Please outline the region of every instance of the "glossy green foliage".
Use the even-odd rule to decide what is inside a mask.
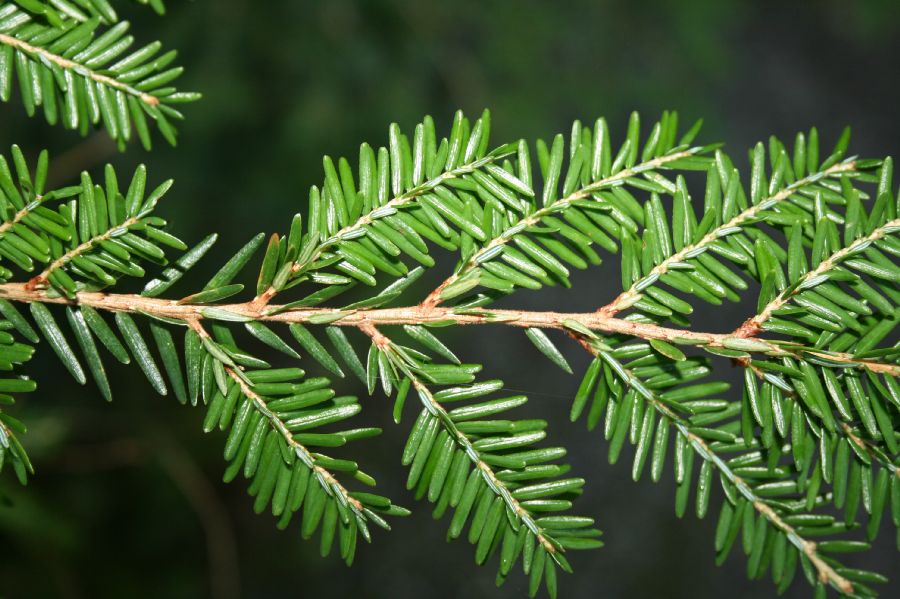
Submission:
[[[308,538],[320,530],[320,550],[323,557],[336,545],[342,558],[350,565],[354,557],[358,537],[370,540],[369,523],[390,530],[384,517],[407,515],[408,511],[391,503],[388,498],[363,491],[350,491],[337,479],[341,475],[371,487],[376,482],[352,460],[329,457],[330,449],[380,434],[377,428],[341,428],[345,421],[359,413],[361,408],[354,397],[337,396],[326,377],[307,377],[300,368],[273,368],[236,347],[228,329],[215,327],[213,337],[200,337],[192,330],[185,331],[185,351],[186,377],[176,361],[166,367],[172,385],[188,392],[182,400],[196,404],[199,398],[206,407],[204,430],[209,432],[216,428],[226,433],[225,458],[228,462],[224,477],[227,482],[241,474],[250,481],[249,492],[254,498],[254,511],[270,511],[280,528],[286,527],[294,514],[302,509],[300,527],[302,538]],[[174,353],[173,339],[157,332],[153,329],[162,360]]]
[[[0,276],[5,280],[13,276],[13,269],[35,274],[27,284],[37,289],[49,287],[70,298],[79,290],[97,290],[113,285],[123,276],[144,277],[146,263],[167,265],[166,251],[187,249],[184,243],[164,230],[166,222],[153,214],[157,204],[172,184],[171,179],[148,190],[145,167],[139,165],[128,184],[121,184],[111,166],[106,168],[102,184],[95,184],[88,173],[82,173],[80,185],[45,190],[48,160],[46,151],[40,154],[32,170],[19,148],[13,145],[9,159],[0,155],[0,256],[5,264]]]
[[[439,139],[430,117],[405,136],[394,124],[382,149],[363,144],[356,168],[347,159],[324,159],[324,184],[310,191],[307,211],[294,217],[284,233],[249,238],[204,284],[190,272],[217,239],[213,234],[190,248],[169,234],[154,211],[169,182],[149,192],[142,167],[121,188],[111,167],[99,186],[85,173],[78,185],[46,191],[46,154],[30,168],[16,147],[0,165],[0,290],[44,294],[29,300],[30,320],[2,301],[5,326],[32,343],[42,337],[80,384],[92,378],[105,398],[113,397],[106,370],[109,359],[136,364],[156,391],[205,408],[204,430],[225,433],[226,481],[244,474],[257,512],[270,511],[284,527],[297,511],[303,538],[318,532],[323,555],[336,545],[345,561],[352,561],[358,538],[408,512],[381,495],[349,490],[344,481],[374,485],[349,452],[379,429],[347,425],[362,409],[354,397],[337,395],[329,378],[305,372],[317,369],[393,398],[394,421],[408,420],[410,433],[399,462],[408,467],[407,488],[449,521],[448,538],[465,537],[474,547],[476,563],[497,562],[497,584],[520,568],[528,578],[529,592],[556,595],[558,572],[570,572],[569,551],[602,547],[593,519],[570,512],[586,481],[561,462],[565,449],[546,445],[547,421],[513,415],[527,400],[495,380],[476,378],[482,369],[445,340],[441,329],[466,321],[523,326],[531,345],[554,365],[570,373],[561,332],[594,356],[572,401],[570,416],[602,431],[612,463],[632,444],[632,478],[659,480],[671,469],[676,482],[676,514],[719,512],[714,545],[719,563],[740,543],[751,579],[769,576],[782,591],[800,574],[821,594],[828,585],[849,596],[872,596],[884,576],[845,562],[842,553],[867,550],[887,519],[900,526],[898,344],[898,204],[892,189],[892,162],[847,158],[848,135],[821,161],[817,133],[799,137],[790,153],[778,139],[752,149],[747,183],[732,160],[715,146],[694,145],[699,125],[681,133],[675,113],[666,113],[642,135],[639,116],[630,118],[623,140],[614,144],[603,118],[590,129],[576,122],[567,141],[489,145],[490,114],[471,121],[458,112],[447,137]],[[569,268],[585,268],[621,251],[623,293],[596,314],[543,315],[532,327],[485,306],[518,290],[570,284]],[[716,336],[692,329],[693,306],[735,300],[757,292],[757,310],[732,332]],[[457,265],[433,292],[406,302],[423,271],[436,266],[435,247],[453,253]],[[22,429],[0,414],[5,453],[20,477],[31,468],[12,435]],[[124,274],[147,280],[139,297],[88,293],[112,288]],[[745,373],[743,391],[735,396],[714,374],[729,361]],[[0,336],[10,369],[30,356],[31,347]],[[687,180],[704,178],[703,201],[692,199]],[[8,282],[40,265],[44,270],[17,288]],[[30,380],[9,379],[10,393],[34,388]],[[271,367],[274,356],[290,365]],[[244,289],[253,269],[254,289]]]
[[[93,17],[97,17],[107,24],[114,24],[118,19],[114,6],[109,0],[13,0],[20,8],[45,19],[54,26],[59,26],[66,19],[72,19],[79,22],[84,22]],[[150,6],[156,13],[161,15],[165,13],[165,5],[163,0],[133,0],[140,4]]]
[[[28,476],[33,473],[33,467],[23,446],[18,437],[26,432],[26,427],[21,421],[8,413],[7,409],[15,403],[14,394],[33,392],[37,386],[35,381],[23,376],[16,376],[13,371],[32,358],[34,350],[31,344],[38,340],[36,333],[16,307],[5,300],[0,300],[0,370],[5,371],[0,381],[0,473],[6,465],[11,468],[20,482],[26,484]],[[23,337],[27,342],[19,341]]]
[[[77,381],[84,385],[89,374],[107,400],[113,396],[106,372],[107,353],[121,363],[135,362],[155,390],[164,396],[171,391],[180,402],[206,405],[205,430],[220,429],[226,433],[226,481],[241,474],[249,480],[256,511],[270,510],[283,528],[302,507],[301,534],[305,538],[320,530],[320,547],[324,556],[336,545],[345,561],[352,562],[358,537],[370,539],[369,522],[389,529],[385,516],[406,515],[407,511],[379,495],[346,489],[337,479],[339,474],[371,486],[375,481],[351,460],[329,457],[327,449],[379,434],[375,428],[335,429],[338,425],[361,410],[354,397],[336,397],[326,377],[308,377],[298,368],[270,368],[268,363],[239,348],[227,328],[214,325],[212,335],[186,330],[182,348],[170,328],[186,322],[163,318],[150,320],[149,336],[137,319],[126,311],[115,312],[112,322],[96,309],[75,304],[64,308],[65,316],[41,303],[30,304],[33,327],[11,302],[1,300],[0,358],[6,370],[29,359],[33,348],[15,341],[10,328],[35,343],[41,336]],[[211,246],[215,238],[208,238],[169,264],[163,246],[186,250],[185,245],[162,229],[166,223],[151,214],[169,182],[145,194],[145,172],[141,166],[126,191],[119,192],[115,174],[107,167],[105,186],[94,185],[86,173],[78,186],[43,192],[47,155],[42,154],[33,176],[15,146],[12,153],[16,184],[5,160],[0,160],[0,200],[5,211],[0,253],[14,268],[32,270],[33,263],[19,264],[12,248],[31,248],[30,257],[37,258],[36,245],[43,241],[49,246],[49,256],[39,256],[51,265],[24,287],[75,300],[77,294],[114,285],[121,273],[144,278],[143,262],[165,266],[161,275],[145,284],[145,296],[161,293],[181,277]],[[14,417],[0,412],[0,455],[8,460],[22,481],[32,468],[16,436],[25,429]],[[13,403],[8,393],[33,391],[35,383],[27,379],[6,379],[1,383],[4,405]],[[247,323],[253,336],[285,350],[290,348],[260,323]],[[61,205],[44,204],[58,199],[69,200]],[[204,300],[195,293],[186,302]]]
[[[485,234],[468,213],[481,202],[475,194],[481,189],[475,175],[488,177],[491,185],[505,189],[502,178],[489,175],[488,167],[513,154],[516,145],[503,146],[489,151],[490,115],[486,112],[473,123],[458,112],[448,137],[438,139],[430,116],[417,126],[411,138],[401,132],[397,125],[391,126],[388,146],[374,149],[368,144],[361,145],[357,173],[353,171],[348,160],[324,158],[325,180],[321,188],[312,187],[304,225],[298,214],[287,237],[270,240],[256,292],[262,293],[268,289],[278,292],[305,282],[313,282],[318,289],[296,305],[314,305],[337,296],[358,283],[375,287],[379,273],[409,282],[419,271],[413,266],[432,267],[435,261],[429,254],[429,241],[450,250],[458,248],[461,230],[481,238]],[[367,305],[373,307],[396,298],[402,287],[389,287],[378,299]]]
[[[596,360],[587,371],[572,408],[573,419],[586,415],[589,428],[601,424],[614,462],[626,437],[636,446],[632,473],[637,480],[649,461],[652,478],[657,481],[668,459],[674,462],[677,482],[676,509],[680,516],[687,508],[691,488],[696,486],[696,514],[706,514],[714,474],[725,493],[715,544],[721,561],[740,534],[750,577],[762,577],[768,569],[780,590],[788,587],[799,565],[812,586],[822,586],[821,571],[812,564],[802,540],[815,537],[822,561],[850,582],[857,596],[875,594],[869,583],[885,582],[883,575],[846,566],[838,559],[843,551],[864,551],[877,534],[886,511],[900,525],[900,511],[888,506],[900,502],[898,435],[900,395],[897,385],[898,345],[891,340],[898,318],[898,203],[891,189],[892,161],[866,161],[846,157],[848,131],[826,157],[820,160],[817,131],[797,137],[792,153],[776,138],[751,150],[749,190],[729,158],[721,152],[709,168],[702,206],[694,201],[680,179],[668,210],[654,194],[644,205],[644,229],[623,242],[622,263],[623,293],[611,306],[614,312],[629,310],[631,321],[688,326],[697,299],[712,304],[739,300],[754,280],[761,287],[757,310],[726,347],[706,347],[708,353],[731,359],[745,368],[743,399],[738,401],[721,397],[727,386],[707,379],[711,372],[704,358],[685,358],[682,350],[657,342],[635,344],[622,335],[592,342]],[[759,343],[742,337],[770,333],[783,350],[781,355],[754,355]],[[759,505],[772,509],[775,518],[765,517]]]
[[[92,126],[102,126],[122,149],[135,136],[146,149],[151,147],[151,124],[171,144],[175,145],[177,133],[173,122],[184,118],[177,105],[198,99],[200,94],[179,92],[173,83],[183,69],[172,64],[176,57],[175,51],[161,53],[161,43],[153,42],[133,51],[134,37],[128,34],[129,24],[116,18],[115,12],[105,0],[45,2],[31,0],[17,3],[9,2],[0,3],[0,100],[11,100],[15,80],[23,106],[30,117],[41,107],[47,121],[86,134]]]
[[[509,419],[507,413],[527,402],[525,395],[505,395],[502,380],[475,380],[481,366],[461,363],[450,353],[451,364],[443,363],[429,354],[447,354],[447,348],[424,328],[405,327],[415,346],[405,346],[392,342],[386,345],[370,344],[366,370],[370,393],[378,382],[387,396],[395,395],[394,418],[399,422],[409,395],[421,405],[407,441],[401,461],[410,468],[406,488],[436,504],[432,514],[437,519],[451,509],[448,538],[461,537],[468,524],[467,540],[475,546],[477,564],[499,555],[498,585],[519,561],[529,580],[530,593],[534,595],[543,581],[551,597],[556,595],[556,568],[572,572],[565,551],[602,547],[591,518],[567,514],[585,481],[581,478],[568,476],[569,465],[555,463],[567,453],[562,447],[544,447],[537,445],[547,437],[545,419]]]
[[[487,111],[473,123],[458,111],[448,137],[438,138],[433,120],[429,116],[408,136],[392,125],[387,147],[361,145],[356,174],[349,160],[324,158],[325,183],[311,189],[305,228],[299,215],[286,238],[270,241],[257,292],[284,290],[307,281],[317,284],[318,290],[293,304],[312,306],[336,297],[360,283],[375,287],[379,274],[393,277],[397,282],[363,304],[356,303],[349,308],[380,306],[394,299],[420,270],[435,265],[429,249],[434,245],[459,254],[461,260],[452,281],[440,293],[441,301],[460,297],[478,287],[486,291],[465,298],[467,308],[485,304],[520,287],[536,289],[544,285],[569,284],[569,267],[582,269],[602,261],[594,246],[614,252],[624,227],[636,229],[640,208],[629,189],[666,191],[675,187],[660,171],[705,169],[710,160],[701,156],[712,148],[692,145],[700,124],[679,134],[677,114],[666,112],[643,143],[638,136],[639,116],[633,114],[627,139],[613,154],[606,122],[599,118],[593,132],[576,122],[571,133],[573,144],[566,153],[562,136],[556,137],[550,149],[541,141],[533,151],[523,140],[489,149],[490,115]],[[543,178],[551,183],[540,196],[533,191],[532,154],[536,152]],[[563,173],[563,158],[567,152],[572,161]]]
[[[533,150],[522,141],[518,146],[515,160],[502,165],[508,176],[531,185],[539,173],[543,191],[521,195],[519,210],[504,209],[496,203],[486,205],[479,215],[486,231],[485,239],[461,239],[460,258],[452,284],[443,290],[442,300],[454,299],[456,305],[472,307],[485,305],[519,288],[538,289],[545,285],[570,286],[570,269],[583,269],[602,263],[601,253],[618,251],[621,240],[639,229],[643,222],[641,206],[635,194],[674,193],[673,173],[705,169],[710,161],[705,155],[715,146],[692,145],[700,127],[700,121],[686,131],[679,131],[678,114],[666,111],[660,120],[651,124],[646,139],[640,136],[640,118],[635,112],[631,115],[625,140],[614,146],[606,120],[598,119],[592,128],[575,121],[567,142],[558,134],[549,144],[539,139]],[[532,173],[532,154],[536,155],[538,173]],[[477,287],[482,290],[467,296],[468,291]]]

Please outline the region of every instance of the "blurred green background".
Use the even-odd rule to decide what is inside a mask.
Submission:
[[[636,108],[652,118],[665,108],[679,109],[684,120],[706,118],[704,140],[723,140],[739,162],[754,141],[818,125],[826,142],[833,141],[845,123],[854,126],[853,153],[879,157],[900,150],[900,4],[895,1],[746,2],[718,1],[427,2],[410,0],[293,2],[234,0],[168,0],[169,15],[162,20],[146,9],[119,2],[141,40],[158,39],[179,50],[187,71],[181,87],[204,92],[203,102],[186,107],[180,146],[146,153],[136,146],[120,156],[102,134],[84,140],[25,117],[17,103],[0,106],[0,142],[51,150],[54,177],[63,182],[109,161],[127,168],[146,161],[153,180],[177,179],[162,211],[180,237],[193,242],[214,229],[222,235],[203,276],[257,231],[285,231],[292,213],[304,210],[307,186],[320,181],[322,154],[355,156],[359,142],[384,143],[390,121],[408,128],[428,112],[444,127],[458,106],[473,114],[491,107],[495,142],[567,132],[572,119],[606,116],[620,136],[628,113]],[[472,549],[463,542],[444,543],[445,522],[432,523],[427,505],[416,503],[402,488],[406,476],[398,462],[408,422],[394,426],[384,397],[364,399],[363,421],[387,429],[379,440],[365,442],[364,466],[379,479],[381,490],[415,512],[359,550],[356,564],[348,570],[336,557],[318,559],[316,543],[303,543],[296,528],[278,533],[270,516],[254,516],[242,484],[222,485],[221,436],[200,434],[201,412],[154,395],[136,372],[113,367],[114,405],[105,405],[93,389],[76,387],[43,350],[27,369],[41,384],[38,392],[23,399],[13,412],[31,426],[26,439],[38,472],[25,491],[6,472],[0,480],[13,505],[0,505],[0,596],[9,598],[236,597],[525,597],[526,580],[514,575],[500,591],[493,589],[494,568],[475,568]],[[609,546],[572,558],[577,574],[561,579],[562,597],[671,598],[768,597],[774,593],[770,582],[746,582],[744,557],[736,550],[722,568],[713,566],[713,517],[675,519],[671,473],[658,485],[631,482],[628,465],[608,466],[602,438],[564,420],[579,378],[566,376],[542,359],[516,332],[490,330],[448,337],[465,359],[487,361],[487,375],[504,377],[511,388],[533,391],[530,409],[554,421],[550,439],[568,446],[575,471],[590,481],[579,511],[595,516]],[[615,258],[579,276],[574,291],[521,292],[507,303],[523,307],[593,308],[613,296],[619,283]],[[861,558],[870,568],[897,574],[900,564],[886,530],[876,554]],[[702,314],[705,327],[722,331],[744,319],[740,305]],[[788,593],[792,598],[810,596],[799,579]],[[574,366],[585,363],[575,350],[568,353]]]

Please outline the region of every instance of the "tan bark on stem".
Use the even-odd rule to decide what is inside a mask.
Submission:
[[[79,292],[73,300],[19,283],[0,283],[0,298],[26,303],[35,302],[90,306],[97,309],[116,312],[139,312],[188,322],[216,316],[203,316],[206,310],[214,307],[219,316],[225,313],[237,319],[243,318],[271,322],[304,323],[327,322],[339,326],[430,324],[447,321],[460,325],[498,324],[523,328],[533,327],[570,330],[566,323],[575,323],[595,331],[610,334],[623,334],[644,339],[657,339],[682,344],[738,349],[775,356],[795,355],[801,349],[778,344],[766,339],[752,337],[743,339],[730,334],[701,332],[666,327],[607,316],[599,312],[569,313],[545,311],[495,310],[480,309],[456,313],[452,307],[424,308],[420,306],[343,311],[327,308],[294,309],[281,311],[274,305],[262,311],[251,302],[210,306],[194,304],[180,304],[176,301],[129,294],[109,294],[97,292]],[[881,374],[900,376],[900,365],[857,359],[850,354],[828,352],[803,348],[803,352],[825,359],[846,363]],[[756,347],[746,347],[750,342]]]
[[[0,43],[11,47],[54,64],[61,68],[74,71],[80,75],[85,76],[102,85],[114,88],[133,97],[150,106],[157,106],[160,102],[159,98],[150,94],[140,91],[111,77],[99,73],[71,60],[50,52],[43,48],[35,46],[7,34],[0,34]]]

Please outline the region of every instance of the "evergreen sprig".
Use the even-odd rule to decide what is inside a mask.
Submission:
[[[551,595],[556,595],[556,567],[572,572],[563,551],[602,547],[592,518],[554,514],[568,509],[585,481],[581,478],[561,478],[569,467],[550,463],[566,454],[562,447],[531,448],[546,437],[547,421],[495,419],[500,415],[527,402],[525,395],[485,399],[503,388],[502,380],[474,382],[480,366],[463,364],[427,329],[407,325],[405,332],[426,350],[442,355],[452,363],[444,365],[414,349],[394,343],[373,326],[365,326],[361,329],[372,338],[367,361],[368,388],[371,395],[379,379],[386,396],[396,391],[394,417],[398,424],[410,387],[416,392],[423,406],[409,436],[401,462],[411,467],[406,487],[436,503],[433,515],[439,518],[450,505],[454,510],[447,538],[456,538],[470,519],[468,541],[476,546],[476,562],[482,564],[500,546],[499,585],[520,557],[533,595],[544,580]],[[475,399],[479,401],[448,409],[444,404]],[[434,392],[433,385],[455,385]]]
[[[71,0],[56,2],[29,1],[0,3],[0,100],[10,101],[15,78],[26,113],[32,117],[40,106],[48,123],[61,125],[86,135],[92,125],[102,126],[121,148],[135,135],[147,150],[151,147],[150,123],[154,123],[159,132],[170,144],[175,145],[177,133],[173,121],[182,120],[183,116],[176,106],[200,98],[198,93],[180,91],[171,84],[182,74],[183,68],[170,66],[177,56],[175,50],[160,54],[161,42],[153,42],[133,51],[134,37],[127,34],[130,23],[118,20],[115,12],[105,0]],[[162,6],[154,0],[154,8]]]
[[[543,446],[548,422],[509,416],[527,398],[505,394],[503,381],[476,379],[483,366],[466,362],[440,338],[442,327],[487,325],[520,327],[538,351],[568,373],[573,370],[552,337],[565,334],[592,355],[569,414],[595,429],[602,421],[611,463],[620,459],[626,440],[635,447],[631,475],[659,480],[671,461],[677,486],[676,514],[685,515],[694,489],[696,515],[708,514],[715,486],[723,491],[714,546],[720,563],[740,539],[751,579],[769,574],[780,591],[789,587],[799,569],[819,594],[829,587],[848,596],[872,596],[885,576],[850,565],[841,554],[869,550],[887,513],[900,526],[900,349],[893,333],[900,317],[898,200],[892,189],[892,162],[847,157],[848,131],[822,160],[816,130],[798,137],[791,152],[776,138],[751,150],[748,182],[718,145],[695,145],[700,123],[681,134],[676,113],[666,113],[642,136],[640,118],[633,114],[617,148],[603,118],[590,128],[576,122],[567,141],[491,145],[489,112],[472,122],[459,112],[445,138],[427,117],[408,136],[393,124],[385,148],[362,144],[356,169],[349,160],[324,158],[324,185],[311,188],[306,216],[295,215],[286,234],[250,238],[203,286],[184,278],[216,241],[214,234],[190,248],[169,233],[155,211],[170,182],[149,190],[142,166],[121,189],[114,169],[107,167],[102,186],[85,173],[75,186],[46,191],[47,154],[30,167],[17,147],[0,164],[1,323],[33,344],[41,334],[79,383],[90,373],[106,398],[112,397],[104,366],[107,351],[120,362],[135,361],[157,391],[206,408],[204,430],[225,432],[226,481],[244,473],[257,511],[269,510],[283,527],[299,511],[304,538],[319,530],[323,554],[337,542],[343,559],[352,561],[358,534],[369,541],[369,524],[389,529],[386,517],[408,513],[383,496],[350,490],[346,481],[375,484],[353,458],[330,455],[381,431],[340,426],[362,410],[355,397],[338,396],[329,379],[292,366],[274,368],[239,340],[241,333],[292,360],[308,356],[333,376],[355,375],[368,393],[391,395],[397,424],[410,403],[418,404],[401,462],[409,467],[407,488],[434,504],[434,517],[449,516],[449,538],[466,535],[480,564],[498,556],[498,584],[520,563],[534,595],[542,585],[555,597],[558,570],[569,572],[568,551],[601,547],[592,518],[568,513],[586,481],[558,462],[566,450]],[[571,284],[569,268],[584,269],[621,250],[622,292],[591,313],[495,309],[490,304],[519,290]],[[696,304],[737,300],[758,286],[757,309],[730,332],[705,331],[690,322]],[[436,288],[406,303],[424,269],[435,267],[434,245],[453,253],[457,266]],[[21,478],[31,467],[15,436],[23,427],[2,413],[1,448]],[[743,392],[735,398],[715,375],[723,359],[744,369]],[[32,348],[8,335],[0,349],[9,370],[30,358]],[[137,295],[115,292],[124,275],[142,280],[156,266],[163,268]],[[262,254],[252,296],[236,300],[257,255]],[[30,391],[35,383],[19,378],[0,382],[6,392]],[[692,200],[690,188],[705,177],[702,203]],[[27,302],[35,327],[12,306]],[[187,294],[170,295],[176,285],[189,285]],[[64,306],[66,326],[57,318],[55,305]]]
[[[34,350],[31,344],[39,341],[36,333],[12,303],[2,300],[0,304],[0,357],[0,368],[9,373],[32,358]],[[0,408],[0,472],[6,463],[10,464],[20,482],[26,484],[28,476],[34,472],[33,466],[18,436],[26,432],[26,427],[22,422]],[[36,388],[36,382],[24,376],[12,377],[7,375],[0,380],[0,404],[4,409],[15,402],[13,394],[33,392]],[[15,329],[31,343],[16,341]]]
[[[20,8],[33,14],[41,16],[54,26],[58,26],[66,19],[72,19],[76,21],[83,22],[95,16],[109,24],[115,23],[118,19],[115,9],[108,0],[13,0]],[[156,13],[161,15],[165,13],[165,5],[163,0],[133,0],[137,3],[150,6]]]

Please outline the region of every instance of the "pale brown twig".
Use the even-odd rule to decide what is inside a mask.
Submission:
[[[97,83],[110,87],[134,97],[149,106],[157,106],[160,102],[159,98],[150,94],[140,91],[111,77],[99,73],[71,60],[50,52],[43,48],[35,46],[7,34],[0,34],[0,44],[4,44],[31,55],[36,56],[61,68],[75,71],[78,75],[87,77]]]
[[[343,311],[327,308],[314,308],[281,310],[277,305],[262,311],[251,302],[210,306],[195,304],[180,304],[176,301],[129,294],[109,294],[98,292],[79,292],[71,299],[18,283],[2,283],[0,287],[0,298],[27,303],[36,302],[87,306],[113,312],[135,312],[187,322],[220,318],[226,315],[230,318],[289,323],[308,323],[327,322],[334,325],[358,327],[366,323],[377,325],[417,325],[451,321],[459,325],[499,324],[523,328],[533,327],[568,330],[573,323],[598,332],[627,335],[644,339],[657,339],[679,344],[698,345],[760,353],[775,356],[791,356],[801,353],[836,362],[848,364],[881,374],[900,377],[900,365],[855,358],[852,354],[830,352],[775,342],[758,337],[740,338],[730,334],[701,332],[666,327],[607,316],[599,312],[569,313],[538,311],[476,309],[457,312],[451,307],[424,308],[420,306]]]

